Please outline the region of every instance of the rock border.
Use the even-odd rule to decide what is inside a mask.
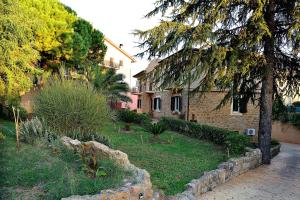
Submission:
[[[100,143],[93,141],[85,142],[81,142],[77,140],[74,140],[68,137],[62,137],[61,139],[64,145],[70,148],[77,149],[83,144],[89,145],[100,155],[115,161],[119,165],[125,169],[133,173],[133,180],[125,182],[121,187],[114,189],[108,189],[100,191],[100,193],[95,195],[83,195],[85,196],[74,195],[66,198],[62,198],[62,200],[138,200],[142,199],[147,200],[196,200],[200,198],[202,194],[207,192],[218,186],[227,182],[233,178],[242,174],[261,165],[262,161],[262,155],[259,149],[246,148],[247,151],[243,157],[235,158],[222,163],[214,170],[205,173],[198,179],[194,179],[186,185],[186,189],[184,192],[171,196],[165,196],[157,192],[153,193],[152,184],[150,178],[150,174],[145,170],[137,167],[130,163],[127,154],[120,151],[112,149]],[[271,148],[272,158],[276,156],[280,151],[281,144]]]
[[[168,200],[195,200],[199,199],[202,194],[212,190],[214,188],[229,181],[230,180],[235,177],[257,167],[261,165],[262,159],[262,155],[260,149],[253,149],[247,148],[247,151],[243,157],[233,159],[229,159],[229,160],[220,164],[216,170],[209,171],[204,173],[199,179],[195,179],[186,185],[187,189],[184,192],[168,197]]]
[[[114,189],[108,189],[100,191],[100,193],[95,195],[86,195],[82,196],[78,195],[74,195],[66,198],[62,198],[62,200],[131,200],[148,199],[152,198],[153,194],[152,185],[150,178],[150,174],[145,170],[139,168],[130,163],[127,154],[124,153],[118,150],[114,150],[102,144],[95,141],[83,142],[77,141],[65,136],[61,138],[64,145],[70,148],[76,149],[80,148],[81,144],[90,145],[97,153],[97,154],[105,157],[109,159],[113,160],[120,166],[129,171],[133,173],[133,180],[127,181],[121,187]]]

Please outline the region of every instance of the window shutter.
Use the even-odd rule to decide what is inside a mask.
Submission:
[[[159,98],[158,101],[158,106],[159,104],[158,109],[161,110],[161,98]]]
[[[174,111],[175,109],[175,97],[171,97],[171,111]]]
[[[181,113],[182,109],[182,99],[179,95],[178,99],[179,105],[179,110]]]
[[[247,113],[247,100],[244,96],[244,98],[240,98],[239,101],[239,105],[240,113]]]

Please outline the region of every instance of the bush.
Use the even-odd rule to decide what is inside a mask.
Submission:
[[[124,122],[127,123],[131,123],[135,122],[137,117],[137,113],[134,112],[129,110],[130,109],[126,109],[122,110],[119,110],[118,113],[118,118],[119,120]]]
[[[291,115],[290,113],[289,120],[290,122],[297,127],[300,128],[300,113],[292,113]]]
[[[25,143],[34,144],[36,140],[41,139],[46,139],[49,141],[51,141],[56,138],[55,134],[51,133],[47,128],[45,125],[39,118],[36,117],[30,120],[26,120],[26,121],[21,123],[20,128],[20,140]]]
[[[282,122],[287,122],[288,120],[288,107],[284,105],[283,101],[281,100],[283,99],[278,98],[276,99],[275,100],[273,104],[272,111],[272,119],[274,120],[278,120]]]
[[[41,90],[40,94],[35,97],[34,102],[34,114],[39,117],[44,119],[51,131],[65,135],[76,132],[82,135],[88,133],[99,131],[107,119],[109,118],[107,106],[105,97],[99,93],[95,92],[91,86],[85,83],[68,80],[58,81],[57,80],[49,83],[46,87]]]
[[[163,133],[166,129],[164,124],[160,122],[156,123],[150,123],[146,125],[145,126],[145,131],[150,133],[155,137],[159,137],[159,135]]]
[[[0,133],[0,142],[4,140],[5,140],[6,136],[1,132]]]
[[[163,117],[161,121],[168,129],[172,130],[191,137],[199,139],[208,140],[215,144],[220,145],[228,149],[231,154],[241,154],[245,152],[245,147],[249,145],[249,139],[247,136],[223,129],[206,125],[203,125],[192,122],[176,119],[168,117]]]
[[[28,115],[27,111],[20,105],[21,100],[20,97],[15,97],[13,98],[9,98],[6,105],[2,108],[2,111],[1,111],[4,116],[4,118],[9,120],[12,121],[14,120],[14,116],[12,107],[14,107],[19,110],[19,115],[20,119],[24,121],[25,120],[27,119]]]
[[[128,124],[125,125],[125,130],[128,131],[130,130],[130,123],[135,123],[141,125],[145,125],[151,123],[151,119],[149,115],[145,113],[139,114],[135,112],[128,109],[123,109],[125,110],[119,110],[117,114],[117,116],[119,120],[124,122]]]
[[[74,139],[77,139],[83,142],[94,141],[96,141],[105,145],[109,147],[112,147],[110,139],[108,137],[101,135],[98,133],[87,133],[82,135],[78,134],[74,133],[76,134],[70,135],[68,136]]]
[[[272,139],[271,142],[271,146],[275,146],[280,145],[280,142],[274,139]]]
[[[300,101],[298,101],[291,103],[294,105],[292,106],[299,107],[300,107]]]

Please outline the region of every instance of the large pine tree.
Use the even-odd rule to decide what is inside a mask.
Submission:
[[[207,91],[217,85],[225,90],[229,88],[238,93],[242,102],[255,101],[257,92],[260,91],[259,98],[260,111],[259,134],[259,146],[262,151],[264,164],[269,164],[271,159],[270,146],[272,127],[271,117],[272,113],[272,102],[275,95],[294,95],[299,94],[300,66],[300,31],[300,0],[215,0],[211,1],[203,0],[158,0],[155,4],[155,9],[145,16],[151,17],[161,13],[162,20],[158,26],[145,31],[136,30],[136,34],[141,38],[140,47],[145,50],[139,54],[143,56],[148,54],[149,58],[156,57],[167,57],[159,66],[160,79],[163,78],[162,86],[186,84],[191,73],[193,81],[198,81],[198,90]],[[225,103],[232,93],[229,93],[221,104]]]

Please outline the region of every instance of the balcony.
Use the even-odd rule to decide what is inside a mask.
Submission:
[[[104,66],[108,68],[119,69],[120,69],[120,65],[121,67],[120,63],[114,62],[108,60],[104,60]]]

